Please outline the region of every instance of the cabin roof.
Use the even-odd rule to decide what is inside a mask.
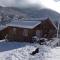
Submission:
[[[1,25],[0,27],[0,31],[8,27],[8,26]]]
[[[43,17],[41,18],[27,18],[21,19],[19,20],[31,21],[43,21],[49,18],[47,17]]]
[[[46,20],[48,18],[46,17],[42,18],[26,18],[26,19],[14,20],[9,23],[8,26],[17,27],[24,28],[33,29],[34,28],[41,23],[42,20]]]
[[[3,26],[4,25],[0,26],[1,27],[0,31],[4,29],[9,26],[15,27],[24,28],[32,29],[36,27],[38,25],[42,23],[40,22],[48,19],[52,22],[53,25],[56,29],[57,31],[57,27],[54,22],[55,21],[51,21],[53,20],[49,17],[45,17],[43,18],[33,18],[27,19],[29,18],[25,19],[15,20],[11,20],[11,22],[7,23],[6,26],[3,27]]]
[[[42,22],[40,21],[32,21],[28,20],[30,21],[20,20],[15,20],[11,21],[8,25],[8,26],[17,27],[24,28],[33,29],[34,28]]]
[[[37,18],[29,18],[31,19],[27,18],[22,20],[29,21],[41,21],[50,20],[53,25],[57,31],[57,28],[56,21],[52,20],[50,16],[49,17],[45,16],[47,17]]]

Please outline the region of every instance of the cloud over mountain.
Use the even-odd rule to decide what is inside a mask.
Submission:
[[[60,0],[0,0],[0,6],[9,7],[16,7],[23,8],[34,7],[38,7],[39,9],[43,8],[47,8],[55,11],[60,13]]]
[[[0,6],[4,6],[4,7],[8,6],[21,7],[25,7],[34,6],[38,6],[39,5],[38,2],[40,0],[0,0]]]

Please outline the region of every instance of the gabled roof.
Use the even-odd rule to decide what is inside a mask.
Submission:
[[[12,20],[8,25],[7,23],[8,26],[17,27],[24,28],[33,29],[34,28],[41,23],[42,20],[46,20],[48,18],[46,17],[44,18],[29,18],[17,20]]]
[[[30,21],[20,20],[15,20],[11,21],[8,25],[7,23],[8,26],[17,27],[24,28],[33,29],[34,28],[42,22],[40,21],[32,21],[28,20]]]
[[[3,27],[3,24],[0,30],[2,30],[7,27],[10,26],[14,27],[25,28],[32,29],[36,27],[37,25],[41,24],[41,20],[42,21],[49,19],[55,28],[57,29],[57,27],[50,17],[47,17],[43,18],[33,18],[27,19],[15,20],[11,20],[11,22],[5,25],[7,26]]]
[[[8,26],[1,25],[0,27],[0,31],[1,31],[8,27]]]
[[[55,23],[57,23],[55,21],[50,18],[52,17],[45,17],[43,18],[32,18],[28,19],[27,17],[27,19],[23,19],[23,20],[28,21],[37,21],[35,22],[39,21],[42,22],[40,21],[50,20],[52,24],[55,28],[57,31],[57,27]]]

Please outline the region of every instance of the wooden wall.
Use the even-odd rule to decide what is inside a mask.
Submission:
[[[8,29],[7,35],[8,33],[8,35],[7,39],[11,41],[14,41],[12,40],[17,41],[22,41],[20,42],[25,41],[27,42],[31,40],[31,36],[32,36],[29,28],[28,31],[28,36],[27,37],[23,36],[23,33],[24,29],[22,28],[10,27]],[[14,33],[13,28],[16,28],[16,31]]]

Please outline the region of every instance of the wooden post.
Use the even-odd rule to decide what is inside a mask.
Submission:
[[[58,22],[57,33],[57,39],[59,36],[59,24]]]
[[[8,42],[7,38],[8,34],[6,34],[5,38],[6,42]]]

